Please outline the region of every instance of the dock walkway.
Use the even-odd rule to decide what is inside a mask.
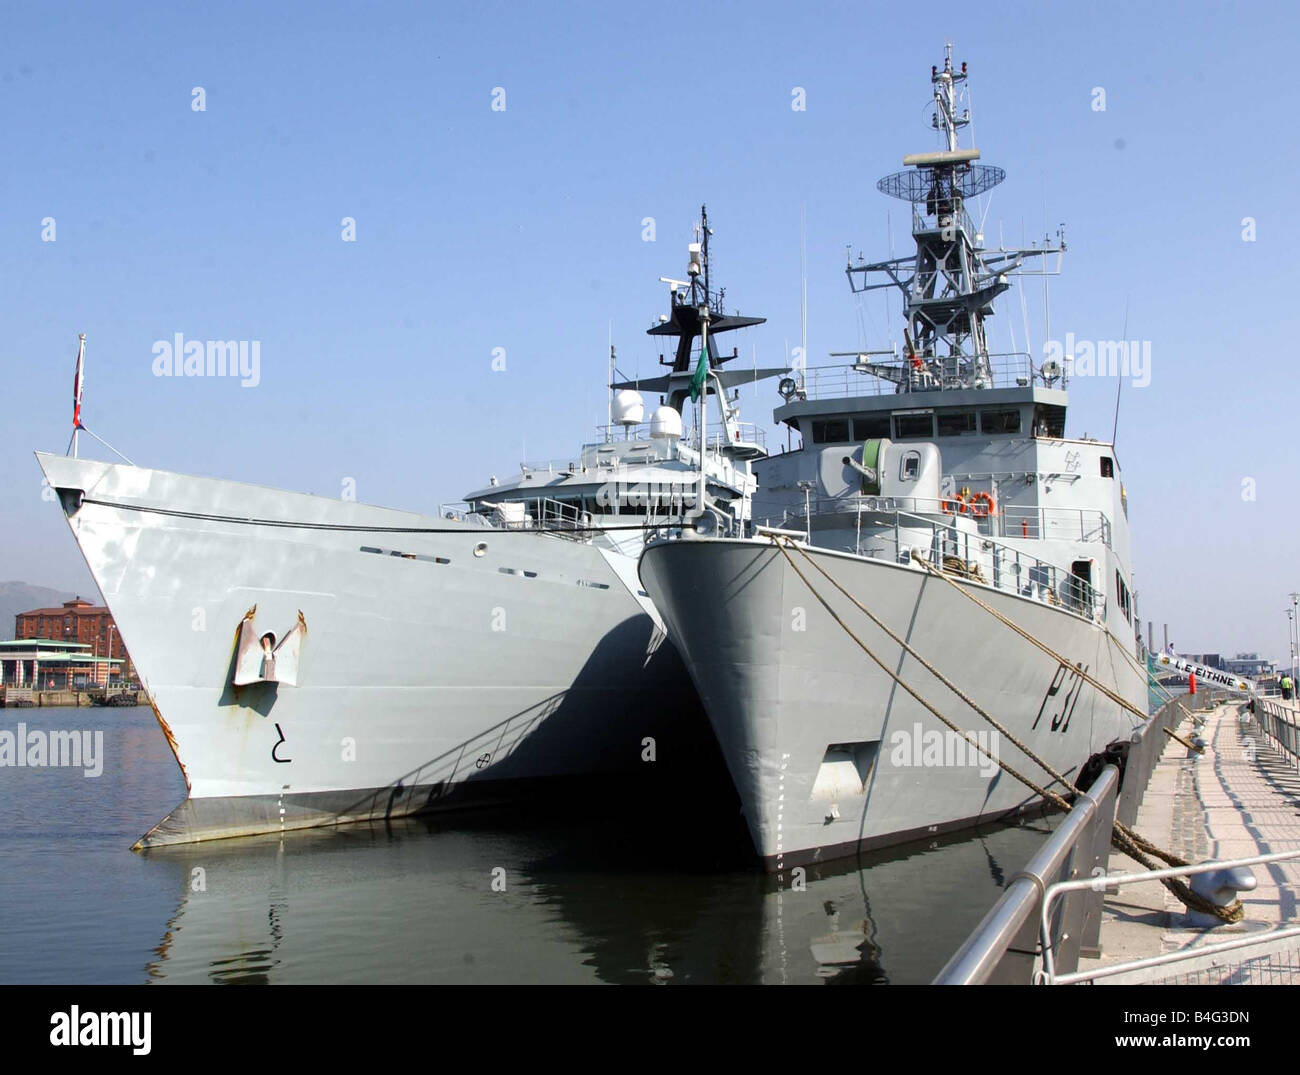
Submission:
[[[1231,702],[1208,711],[1199,730],[1188,718],[1175,730],[1184,740],[1197,733],[1208,743],[1203,756],[1191,760],[1185,747],[1170,739],[1151,778],[1137,818],[1136,830],[1190,861],[1228,860],[1300,849],[1300,778],[1290,757],[1272,747],[1255,721],[1240,719],[1243,703]],[[1106,897],[1101,930],[1101,959],[1080,959],[1079,970],[1196,948],[1284,925],[1297,926],[1300,860],[1253,866],[1258,887],[1240,895],[1246,913],[1243,922],[1206,929],[1195,925],[1181,903],[1160,883],[1129,884]],[[1300,983],[1300,938],[1295,938],[1099,979],[1099,984],[1293,984]],[[1112,874],[1135,872],[1141,868],[1121,852],[1112,852],[1107,871]]]

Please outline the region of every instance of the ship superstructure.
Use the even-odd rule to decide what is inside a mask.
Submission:
[[[1137,656],[1126,494],[1113,444],[1066,436],[1067,370],[1061,362],[990,350],[986,321],[1018,272],[1050,270],[1065,248],[1061,236],[1027,248],[987,250],[966,206],[1005,176],[958,142],[970,114],[958,104],[967,68],[954,69],[950,55],[930,72],[939,150],[904,157],[905,170],[882,178],[878,189],[911,204],[914,255],[847,265],[854,292],[895,287],[903,296],[903,348],[838,354],[850,360],[783,379],[776,419],[798,434],[798,448],[756,463],[755,536],[743,541],[661,540],[643,554],[641,576],[693,674],[745,808],[757,849],[770,863],[825,856],[972,823],[1021,807],[1034,797],[979,751],[971,750],[902,688],[897,678],[914,677],[971,731],[990,733],[916,658],[925,658],[1006,720],[1026,745],[1066,776],[1133,723],[1133,714],[1097,690],[1090,677],[1145,710],[1145,676]],[[862,630],[887,657],[893,676],[872,665],[852,636]],[[1042,770],[1009,743],[999,745],[1017,767],[1048,785]],[[1062,659],[1048,658],[995,619],[1008,618]]]

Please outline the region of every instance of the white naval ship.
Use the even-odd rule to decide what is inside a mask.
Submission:
[[[671,307],[649,334],[677,339],[666,373],[640,386],[664,394],[648,425],[635,383],[612,384],[611,429],[566,461],[522,465],[517,477],[470,493],[466,503],[431,516],[228,481],[47,453],[36,456],[108,606],[187,781],[189,797],[139,842],[138,847],[405,815],[461,800],[471,790],[518,788],[543,778],[635,773],[651,781],[720,761],[691,683],[634,571],[647,528],[668,518],[697,514],[724,532],[747,521],[755,485],[750,463],[764,454],[761,431],[739,422],[736,401],[714,393],[720,421],[710,438],[703,418],[711,387],[720,390],[786,370],[723,370],[715,335],[764,321],[725,313],[708,280],[708,223],[702,219],[687,281],[670,281]],[[700,437],[695,446],[682,439],[682,408],[699,396]]]
[[[1000,759],[1044,788],[1057,783],[956,695],[960,689],[1061,775],[1071,779],[1088,758],[1137,724],[1146,709],[1146,675],[1136,631],[1126,494],[1113,444],[1066,436],[1068,363],[988,350],[985,321],[1016,273],[1028,266],[1054,273],[1064,248],[1063,236],[1023,249],[986,249],[965,204],[1005,178],[957,137],[970,120],[962,101],[967,65],[953,69],[950,54],[931,74],[938,150],[904,157],[905,170],[880,180],[879,190],[911,203],[915,255],[846,268],[854,293],[896,286],[904,295],[904,351],[853,353],[851,360],[784,379],[775,419],[799,435],[799,449],[758,462],[753,535],[725,540],[683,529],[647,544],[639,572],[700,692],[743,807],[755,846],[772,869],[988,821],[1036,801],[1037,795],[994,763]]]

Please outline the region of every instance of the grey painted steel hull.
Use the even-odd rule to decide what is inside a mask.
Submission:
[[[552,778],[615,774],[655,780],[716,758],[716,748],[680,659],[655,622],[652,605],[635,590],[635,560],[553,534],[487,529],[431,517],[224,481],[39,453],[49,484],[59,491],[74,535],[110,609],[187,780],[191,797],[140,841],[143,846],[400,816],[481,793],[535,786]],[[274,682],[232,687],[236,628],[255,604],[257,629],[283,634],[302,611],[307,627],[297,686]],[[655,739],[656,762],[643,761],[646,738]],[[255,520],[291,520],[290,527]]]
[[[1025,786],[968,747],[881,671],[830,616],[769,541],[682,540],[653,543],[643,554],[639,571],[695,681],[741,801],[755,847],[771,869],[836,857],[864,847],[884,846],[1005,816],[1039,801]],[[1067,669],[1018,637],[943,581],[904,565],[814,549],[809,552],[821,567],[1057,771],[1071,778],[1090,755],[1128,732],[1138,722]],[[1055,607],[985,587],[975,587],[982,599],[1142,709],[1145,704],[1145,680],[1117,651],[1101,626]],[[977,736],[989,726],[795,554],[795,561],[842,618],[889,667],[965,731]],[[1042,786],[1050,779],[1012,743],[989,736],[986,742],[1007,763]],[[862,785],[835,781],[823,762],[847,756]]]

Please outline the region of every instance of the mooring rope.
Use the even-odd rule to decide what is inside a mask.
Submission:
[[[1072,807],[1064,797],[1038,784],[994,755],[943,714],[892,670],[849,626],[799,568],[789,553],[789,542],[776,535],[769,536],[809,591],[835,621],[877,666],[904,691],[943,724],[1039,797],[1066,811]],[[895,633],[823,569],[801,546],[795,546],[803,558],[879,628],[959,698],[1009,740],[1055,781],[1076,794],[1082,794],[1072,781],[1055,770]],[[1149,870],[1159,868],[1150,856],[1161,859],[1171,867],[1187,866],[1191,863],[1161,848],[1115,818],[1111,838],[1114,846]],[[1185,905],[1228,922],[1240,921],[1245,911],[1238,899],[1230,907],[1221,907],[1196,893],[1179,878],[1164,878],[1163,883]],[[1038,647],[1069,667],[1074,665],[1044,645]],[[1020,633],[1020,629],[991,608],[991,613]],[[1124,699],[1118,699],[1128,709],[1134,709]],[[1104,689],[1102,693],[1110,696],[1114,693]]]
[[[1168,728],[1162,729],[1165,735],[1192,751],[1198,754],[1204,754],[1204,748],[1199,746],[1194,743],[1184,739]]]
[[[1108,687],[1066,657],[1054,650],[982,600],[945,573],[937,570],[913,550],[912,558],[930,574],[950,584],[959,592],[1044,653],[1071,668],[1075,669],[1082,679],[1116,704],[1145,723],[1150,718],[1148,714]]]
[[[1148,686],[1153,687],[1164,697],[1165,701],[1174,703],[1187,719],[1191,719],[1196,726],[1204,726],[1205,718],[1186,708],[1182,701],[1152,675],[1149,669],[1140,664],[1127,650],[1111,631],[1106,627],[1105,632],[1107,638],[1115,649],[1124,657],[1135,671],[1144,676]]]

